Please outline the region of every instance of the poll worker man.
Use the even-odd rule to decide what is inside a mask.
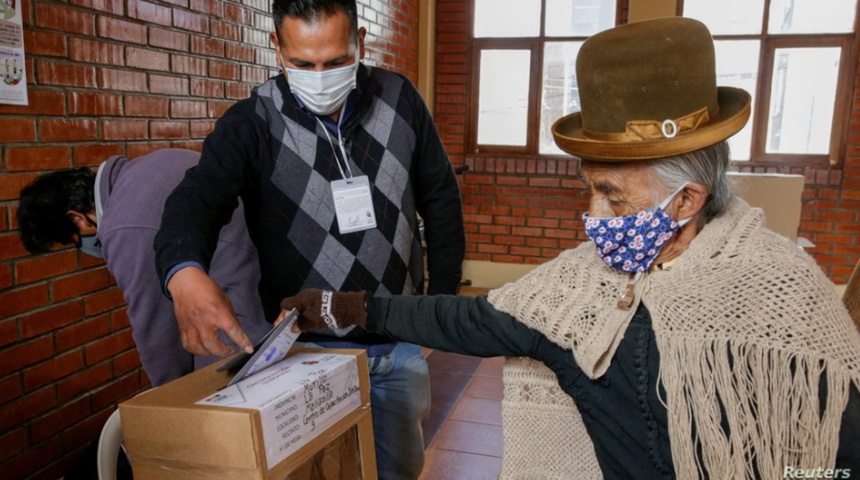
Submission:
[[[76,245],[82,253],[105,260],[126,300],[133,339],[152,386],[158,386],[218,360],[215,355],[194,355],[183,348],[172,304],[164,295],[154,265],[153,240],[160,224],[164,201],[188,169],[196,165],[200,155],[194,151],[178,149],[162,149],[129,161],[125,156],[114,156],[100,164],[97,174],[86,168],[69,169],[43,174],[22,190],[17,215],[23,244],[32,253],[48,252],[54,244]],[[262,337],[271,327],[264,314],[256,288],[260,275],[256,252],[246,230],[243,209],[236,209],[231,221],[220,231],[211,270],[212,277],[230,299],[242,327],[253,341]]]
[[[218,286],[206,275],[218,230],[241,197],[244,203],[248,228],[259,253],[262,272],[260,294],[270,322],[278,316],[280,299],[311,287],[342,291],[370,291],[379,296],[419,294],[424,291],[424,261],[417,215],[424,220],[429,282],[427,293],[455,293],[460,280],[465,241],[460,193],[457,179],[426,106],[408,78],[364,63],[366,29],[358,27],[356,0],[277,0],[272,3],[275,30],[270,36],[282,74],[274,76],[228,110],[204,142],[201,160],[167,200],[161,227],[155,241],[158,270],[172,299],[186,349],[197,354],[227,355],[232,351],[216,339],[215,330],[225,331],[242,349],[250,347]],[[369,357],[372,409],[379,478],[384,479],[417,479],[423,465],[422,423],[429,409],[429,376],[421,348],[357,329],[313,332],[300,340],[324,346],[366,348]]]
[[[584,42],[575,64],[582,110],[558,120],[553,127],[554,140],[563,150],[582,159],[579,172],[591,195],[583,226],[590,239],[511,283],[476,298],[446,295],[379,298],[354,291],[324,295],[313,289],[283,300],[284,313],[294,307],[302,312],[299,328],[362,326],[397,339],[470,355],[505,356],[504,451],[501,479],[709,479],[858,478],[860,469],[860,336],[832,285],[809,255],[766,227],[763,212],[733,195],[727,174],[731,162],[726,139],[741,129],[750,117],[750,95],[742,89],[716,86],[713,39],[704,24],[691,19],[675,17],[632,23],[599,33]]]

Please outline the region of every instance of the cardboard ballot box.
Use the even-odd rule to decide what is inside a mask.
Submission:
[[[372,431],[366,354],[363,350],[327,349],[297,349],[284,360],[226,389],[232,373],[215,371],[216,364],[144,393],[119,405],[124,441],[136,480],[204,479],[319,480],[361,479],[373,480],[377,478]]]

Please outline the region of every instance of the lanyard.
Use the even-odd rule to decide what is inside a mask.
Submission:
[[[322,128],[332,148],[337,166],[343,178],[348,180],[353,178],[353,174],[349,165],[347,153],[344,146],[341,132],[339,128],[338,129],[339,146],[343,159],[343,163],[346,168],[347,175],[346,175],[337,155],[337,151],[334,146],[334,144],[326,126],[322,122],[316,115],[315,117]]]

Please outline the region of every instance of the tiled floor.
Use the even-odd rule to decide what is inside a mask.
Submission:
[[[502,449],[501,402],[503,394],[502,377],[503,357],[483,359],[438,351],[432,351],[426,356],[430,370],[432,402],[430,417],[425,426],[425,440],[427,451],[424,471],[419,480],[484,480],[497,479],[500,473]]]

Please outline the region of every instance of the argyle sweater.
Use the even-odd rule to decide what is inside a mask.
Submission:
[[[163,282],[170,269],[183,262],[196,262],[208,268],[219,230],[242,197],[249,231],[259,253],[262,273],[259,289],[268,320],[276,318],[281,300],[309,287],[346,291],[368,291],[381,296],[418,293],[423,290],[424,268],[417,213],[424,219],[430,293],[454,293],[459,282],[465,247],[461,199],[457,180],[425,104],[408,79],[388,71],[361,65],[357,73],[358,87],[349,100],[351,109],[339,125],[354,176],[368,176],[378,228],[341,235],[336,219],[330,181],[342,179],[333,147],[316,117],[298,104],[282,74],[255,88],[250,97],[230,107],[204,142],[200,165],[190,171],[166,202],[160,231],[155,240],[158,272]]]

